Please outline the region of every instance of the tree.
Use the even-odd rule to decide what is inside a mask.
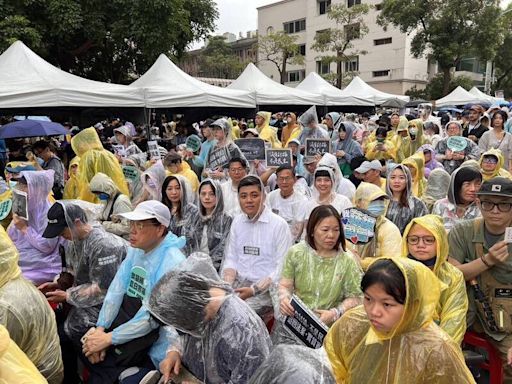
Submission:
[[[338,88],[341,88],[344,82],[344,77],[348,75],[354,75],[356,71],[346,71],[350,73],[343,72],[343,63],[351,60],[354,56],[367,54],[366,51],[355,49],[354,42],[367,34],[369,30],[364,21],[363,16],[369,13],[370,6],[366,4],[359,4],[348,7],[344,4],[332,4],[327,14],[328,18],[335,21],[337,27],[317,32],[312,47],[315,51],[323,53],[328,52],[334,54],[322,56],[321,59],[323,63],[330,63],[335,62],[337,67],[335,78],[335,83]]]
[[[512,52],[510,48],[512,45],[512,4],[510,4],[507,10],[502,14],[503,20],[506,30],[506,34],[502,44],[497,50],[497,53],[495,57],[495,63],[496,81],[491,88],[494,90],[501,90],[505,91],[505,96],[508,97],[512,96]]]
[[[0,19],[0,50],[4,49],[15,40],[20,39],[43,58],[64,70],[96,80],[122,83],[131,81],[135,77],[145,72],[161,53],[179,58],[191,42],[207,36],[214,28],[214,23],[218,15],[214,0],[152,0],[148,1],[130,0],[48,0],[44,1],[24,0],[16,1],[0,0],[0,8],[2,12]]]
[[[451,68],[455,67],[463,57],[474,56],[484,61],[493,58],[496,50],[503,39],[503,25],[499,19],[501,11],[497,0],[384,0],[382,4],[382,11],[378,18],[378,23],[383,26],[390,24],[398,28],[403,33],[413,35],[411,43],[411,52],[415,58],[426,56],[436,61],[443,74],[443,96],[449,92],[451,77]]]
[[[210,77],[216,77],[230,79],[238,77],[247,63],[245,62],[241,62],[238,57],[234,54],[233,50],[226,42],[224,36],[213,36],[208,39],[208,43],[202,52],[200,58],[200,70],[203,76]]]
[[[298,44],[296,44],[297,36],[288,34],[283,31],[276,32],[270,32],[264,36],[259,36],[257,46],[259,53],[260,61],[267,61],[273,63],[276,67],[280,76],[280,83],[283,84],[287,81],[287,72],[286,74],[287,65],[300,65],[304,64],[304,58],[300,53],[300,48]]]
[[[439,73],[431,79],[423,90],[418,89],[414,86],[404,93],[414,99],[436,100],[446,95],[443,91],[444,83],[444,73]],[[473,86],[473,81],[470,77],[461,75],[451,78],[448,89],[448,93],[452,92],[456,88],[459,86],[467,90],[471,89]]]

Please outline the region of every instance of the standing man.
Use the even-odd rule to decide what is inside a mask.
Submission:
[[[56,200],[62,199],[64,190],[64,166],[61,160],[56,155],[56,148],[49,142],[42,140],[35,142],[32,147],[34,154],[43,160],[43,163],[41,167],[35,160],[36,168],[45,170],[52,169],[54,170],[54,183],[52,189],[54,197]]]
[[[238,188],[239,182],[248,174],[248,167],[246,161],[243,159],[235,157],[229,161],[228,172],[229,180],[221,184],[222,194],[224,198],[224,212],[233,217],[241,212],[240,205],[238,199]]]
[[[457,223],[449,233],[449,240],[451,261],[463,272],[465,279],[470,284],[469,293],[470,305],[468,313],[468,324],[478,332],[485,332],[486,339],[494,345],[498,350],[504,363],[505,373],[504,383],[512,383],[512,368],[507,363],[507,351],[512,348],[512,298],[510,294],[512,290],[512,244],[504,239],[506,228],[512,226],[512,181],[502,177],[496,177],[483,183],[477,195],[482,217]],[[479,287],[485,297],[486,304],[490,306],[491,311],[484,311],[481,302],[475,294],[475,284]]]
[[[463,131],[462,135],[473,141],[474,143],[478,144],[478,142],[481,137],[488,129],[480,123],[480,118],[483,114],[483,110],[482,106],[478,105],[472,105],[469,111],[468,118],[468,122],[463,125]]]
[[[293,243],[289,227],[285,220],[271,211],[265,204],[265,195],[263,183],[257,176],[247,176],[241,180],[238,186],[239,200],[243,214],[237,215],[232,223],[221,274],[223,280],[232,285],[241,298],[257,313],[262,316],[272,311],[272,302],[269,291],[270,287],[278,281],[281,263],[285,254]]]
[[[216,141],[213,134],[212,130],[210,126],[214,121],[211,119],[206,119],[200,128],[201,134],[205,141],[201,144],[201,148],[199,154],[199,159],[198,163],[203,166],[206,159],[211,148],[212,148],[216,145]]]

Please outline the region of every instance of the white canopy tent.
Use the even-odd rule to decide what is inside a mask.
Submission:
[[[436,100],[435,105],[436,107],[451,106],[463,105],[469,103],[477,103],[483,99],[474,95],[466,90],[460,86],[459,86],[452,91],[452,92],[440,99]]]
[[[488,101],[492,103],[498,103],[504,101],[503,99],[498,98],[488,95],[481,91],[476,87],[475,86],[468,91],[468,92],[482,100]]]
[[[64,71],[52,65],[37,55],[20,41],[15,41],[0,57],[0,108],[58,107],[144,107],[144,98],[141,90],[122,85],[105,83],[82,78]]]
[[[339,89],[328,82],[315,72],[311,72],[296,88],[306,92],[319,93],[324,97],[324,105],[331,106],[374,106],[375,104],[370,100],[351,96],[347,96]]]
[[[142,88],[145,94],[146,106],[150,108],[200,107],[222,107],[245,108],[256,108],[254,97],[249,91],[241,91],[218,87],[200,81],[187,74],[180,69],[165,55],[162,53],[148,71],[130,85],[132,89]]]
[[[249,63],[242,73],[233,83],[228,86],[229,89],[234,89],[248,91],[255,95],[257,105],[324,105],[324,99],[322,95],[288,87],[274,81],[261,72],[254,64]]]
[[[391,99],[396,99],[407,102],[410,100],[409,96],[399,95],[392,94],[380,91],[374,88],[369,85],[358,76],[355,76],[352,80],[347,87],[342,90],[343,95],[371,101],[376,105],[379,105]]]

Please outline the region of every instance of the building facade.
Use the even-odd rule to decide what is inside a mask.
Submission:
[[[297,36],[297,41],[305,58],[305,65],[292,65],[287,67],[287,86],[295,86],[309,73],[314,71],[322,75],[328,73],[336,72],[336,63],[326,64],[320,61],[322,54],[313,50],[314,39],[317,32],[330,28],[337,28],[337,24],[326,16],[331,5],[344,2],[349,6],[363,2],[372,5],[370,12],[364,16],[364,20],[369,29],[368,33],[360,39],[353,41],[354,45],[358,51],[368,51],[365,55],[354,56],[350,62],[343,63],[343,71],[359,71],[359,76],[370,85],[380,90],[396,94],[403,94],[409,89],[415,86],[419,89],[424,88],[429,79],[435,74],[436,66],[430,64],[426,58],[417,59],[413,58],[410,52],[411,37],[390,26],[384,29],[376,23],[381,0],[283,0],[258,8],[258,31],[261,36],[273,31],[283,30]],[[273,63],[260,61],[257,66],[268,76],[279,82],[279,73]]]

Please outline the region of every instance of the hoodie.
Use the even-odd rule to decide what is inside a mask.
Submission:
[[[423,153],[427,151],[429,152],[431,156],[431,160],[425,163],[424,174],[425,172],[425,178],[428,179],[430,175],[431,171],[437,168],[442,168],[444,169],[443,165],[437,161],[435,157],[436,155],[435,150],[433,146],[429,144],[423,144],[417,151],[417,153]]]
[[[337,136],[333,142],[333,152],[335,155],[337,151],[341,151],[345,152],[344,157],[338,157],[337,160],[339,167],[341,167],[345,164],[349,164],[354,157],[363,156],[363,152],[361,146],[358,142],[353,139],[353,135],[356,130],[355,124],[345,121],[341,122],[341,121],[335,126],[335,130],[333,134]],[[340,129],[343,129],[345,132],[345,139],[341,140],[339,134]]]
[[[422,145],[430,143],[428,139],[424,134],[423,123],[421,119],[416,119],[408,122],[408,136],[403,139],[400,147],[401,153],[401,157],[405,159],[413,155]],[[411,129],[416,129],[416,134],[414,135],[411,134]]]
[[[282,148],[281,142],[279,140],[277,136],[277,129],[269,125],[271,114],[270,112],[260,111],[256,115],[261,117],[265,120],[261,126],[255,126],[259,134],[259,138],[271,143],[272,148]]]
[[[512,175],[504,167],[503,169],[505,163],[503,155],[501,151],[497,149],[491,148],[491,149],[483,153],[479,161],[480,172],[482,173],[483,179],[485,181],[499,176],[508,178],[512,180]],[[485,156],[492,156],[490,155],[497,157],[498,161],[494,170],[492,171],[484,171],[482,166],[483,160]]]
[[[424,158],[423,153],[416,153],[402,161],[402,164],[410,167],[416,170],[414,177],[412,177],[412,192],[415,197],[421,198],[425,188],[426,184],[426,180],[424,176]]]

